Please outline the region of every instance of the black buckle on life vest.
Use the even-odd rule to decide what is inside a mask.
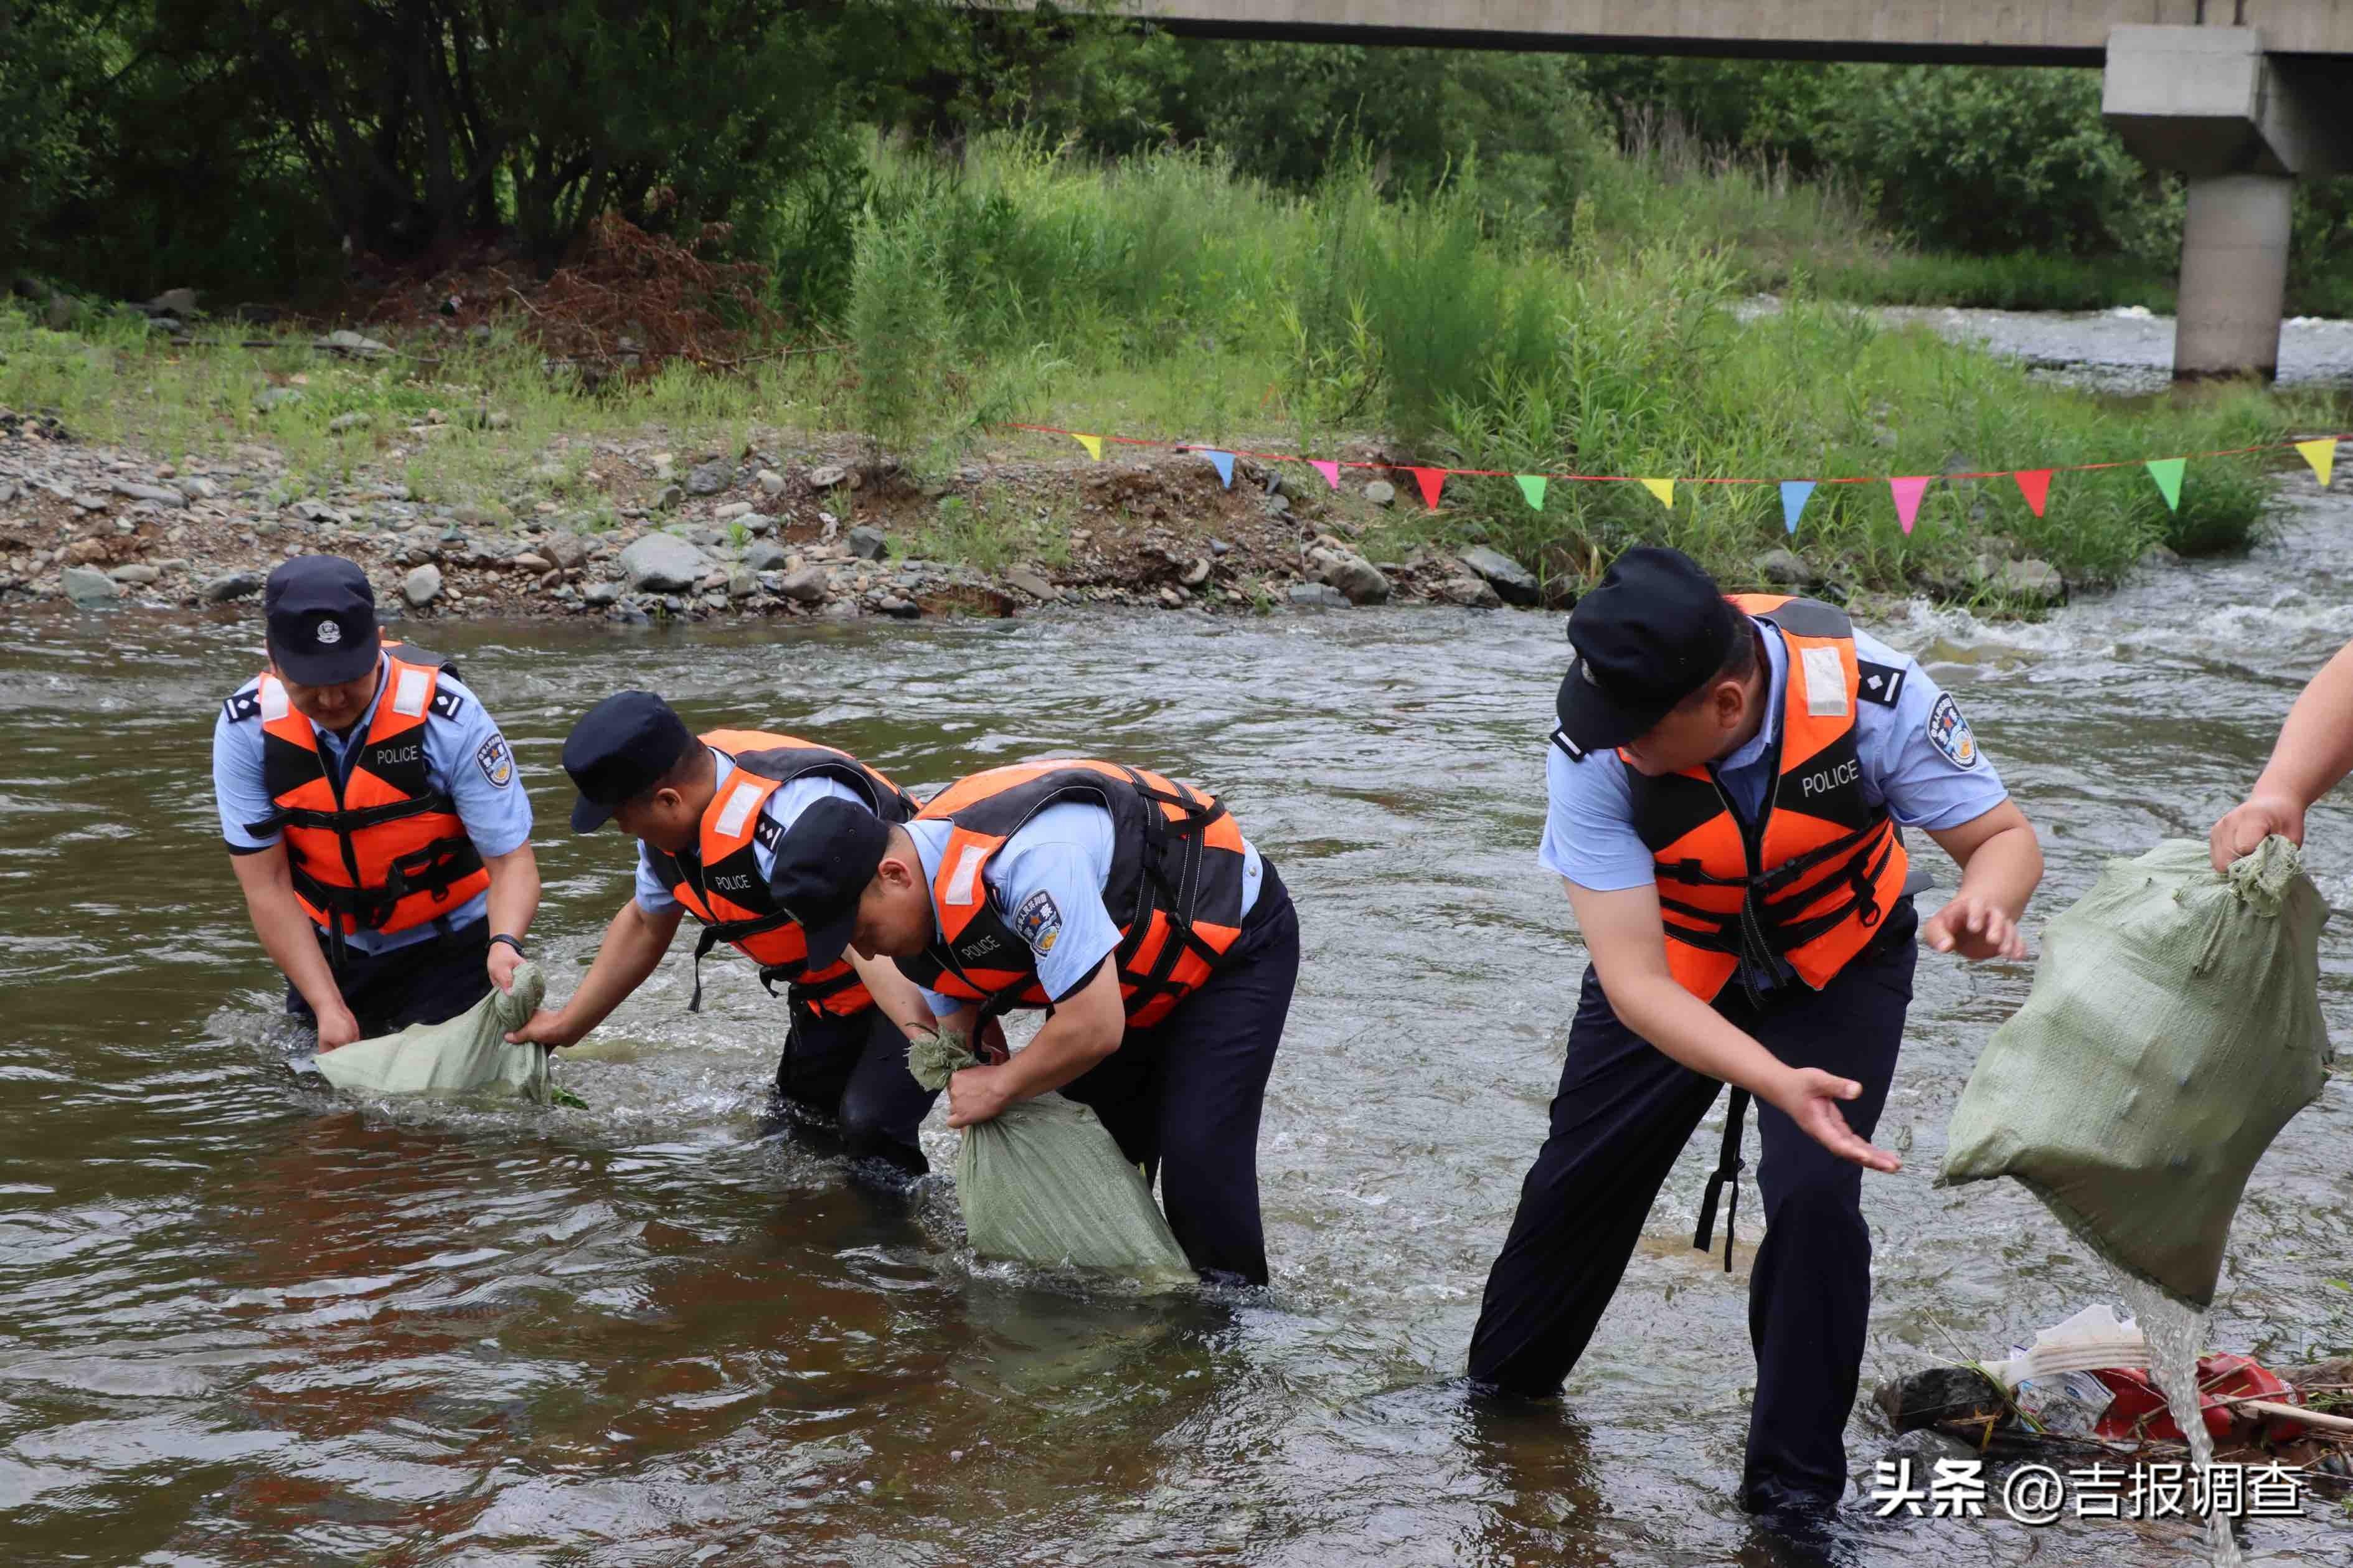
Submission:
[[[1745,1162],[1741,1151],[1744,1125],[1751,1097],[1747,1090],[1736,1087],[1731,1094],[1717,1168],[1709,1177],[1704,1194],[1694,1234],[1694,1248],[1706,1254],[1712,1249],[1714,1229],[1719,1201],[1729,1188],[1729,1199],[1725,1207],[1725,1273],[1732,1272],[1738,1187]]]

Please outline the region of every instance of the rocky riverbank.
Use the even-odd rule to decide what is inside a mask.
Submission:
[[[280,450],[261,441],[173,460],[132,448],[86,443],[53,420],[0,411],[0,601],[65,600],[79,606],[206,607],[257,595],[269,568],[292,554],[332,552],[361,562],[385,601],[417,618],[538,615],[617,620],[1000,615],[1055,603],[1243,610],[1420,601],[1485,607],[1567,602],[1590,557],[1524,565],[1493,549],[1377,548],[1398,487],[1379,478],[1333,494],[1321,482],[1240,461],[1229,489],[1198,455],[1159,453],[1143,461],[977,461],[928,485],[859,459],[861,442],[801,444],[763,435],[735,452],[672,452],[658,432],[639,440],[557,441],[514,474],[502,500],[448,503],[412,494],[397,460],[374,461],[364,419],[345,428],[356,449],[340,483],[303,481]],[[434,410],[402,434],[406,445],[465,425]]]

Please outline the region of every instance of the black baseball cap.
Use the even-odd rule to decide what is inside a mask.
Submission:
[[[1561,735],[1578,754],[1619,747],[1639,738],[1723,667],[1741,630],[1741,616],[1709,576],[1685,554],[1664,546],[1639,546],[1618,557],[1597,588],[1578,600],[1567,628],[1576,655],[1559,688],[1556,705]]]
[[[374,671],[378,662],[380,641],[373,589],[364,570],[351,560],[332,556],[303,556],[287,559],[269,573],[264,594],[266,633],[272,660],[283,678],[305,686],[336,685],[357,680]]]
[[[601,701],[576,723],[566,738],[562,754],[563,765],[580,793],[570,818],[574,832],[587,834],[607,822],[617,807],[651,788],[688,754],[696,740],[682,719],[658,694],[634,690],[617,693]]]
[[[778,842],[769,885],[773,897],[804,928],[808,969],[813,971],[835,963],[853,935],[860,899],[890,847],[890,826],[864,806],[839,796],[818,799],[802,810]]]

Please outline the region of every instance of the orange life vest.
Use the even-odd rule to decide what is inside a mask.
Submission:
[[[989,770],[953,784],[923,807],[916,820],[948,822],[951,829],[931,891],[938,918],[937,940],[921,958],[900,959],[899,968],[921,986],[990,1012],[1051,1004],[1039,981],[1034,950],[993,906],[983,876],[988,861],[1019,828],[1050,805],[1072,799],[1103,806],[1113,817],[1114,848],[1103,901],[1123,933],[1113,955],[1129,1027],[1148,1028],[1208,980],[1240,934],[1245,843],[1238,825],[1215,798],[1157,774],[1109,762],[1055,758]]]
[[[1778,959],[1819,990],[1866,948],[1903,892],[1909,861],[1899,832],[1884,806],[1865,799],[1854,737],[1861,681],[1851,621],[1842,610],[1822,602],[1785,596],[1739,595],[1731,603],[1779,630],[1788,654],[1779,730],[1767,756],[1772,780],[1757,823],[1746,824],[1708,768],[1651,779],[1629,768],[1636,831],[1653,854],[1671,972],[1701,1001],[1712,1001],[1744,965],[1769,972]]]
[[[321,752],[312,723],[293,709],[281,683],[265,671],[251,696],[264,732],[263,782],[275,808],[270,817],[247,826],[255,835],[281,832],[297,902],[336,941],[355,931],[396,933],[449,914],[489,887],[489,874],[448,793],[430,784],[423,739],[431,712],[453,713],[457,694],[442,691],[438,676],[448,662],[417,648],[385,642],[384,683],[367,734],[351,752],[340,784]]]
[[[756,851],[772,847],[778,830],[763,810],[770,796],[786,783],[818,775],[846,784],[884,821],[903,822],[915,812],[914,800],[884,777],[843,752],[787,735],[723,729],[702,734],[702,742],[731,758],[735,768],[702,815],[697,855],[672,855],[647,844],[647,858],[678,901],[704,926],[695,951],[696,982],[689,1011],[700,1011],[700,962],[718,942],[730,942],[759,965],[759,979],[772,995],[779,980],[792,987],[792,1000],[821,1013],[848,1017],[871,1005],[873,999],[846,958],[813,973],[807,970],[806,932],[773,898]]]

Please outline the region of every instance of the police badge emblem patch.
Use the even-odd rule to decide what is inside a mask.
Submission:
[[[1018,934],[1041,957],[1050,952],[1059,936],[1061,921],[1060,911],[1050,893],[1040,889],[1026,898],[1017,910],[1014,923]]]
[[[1978,756],[1970,726],[1950,694],[1939,694],[1926,725],[1927,737],[1934,748],[1957,768],[1971,768],[1976,765]]]
[[[477,763],[486,779],[494,787],[505,788],[512,780],[513,773],[511,755],[502,736],[493,735],[479,747],[476,756]]]
[[[317,624],[314,630],[314,636],[317,642],[324,646],[332,646],[339,643],[342,638],[342,628],[333,620],[322,619]]]

